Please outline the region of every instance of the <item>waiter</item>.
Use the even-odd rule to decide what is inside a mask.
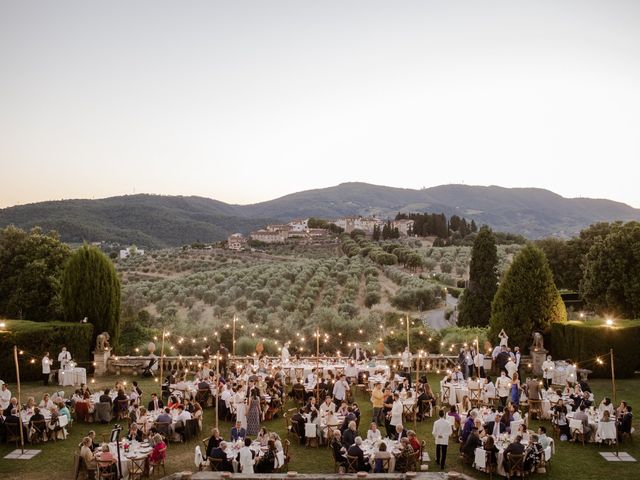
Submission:
[[[62,349],[58,356],[58,361],[62,370],[66,369],[71,360],[71,356],[70,352],[67,351],[66,347],[62,347]]]
[[[42,370],[43,382],[45,386],[49,385],[49,379],[51,371],[51,361],[49,358],[49,352],[46,352],[43,358],[42,359]]]

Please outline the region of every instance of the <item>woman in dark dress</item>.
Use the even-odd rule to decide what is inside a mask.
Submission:
[[[275,467],[277,455],[277,452],[274,441],[270,439],[268,442],[268,449],[265,453],[261,458],[259,462],[256,466],[256,473],[272,473]]]
[[[261,413],[260,406],[260,399],[259,390],[255,387],[250,390],[247,418],[247,435],[252,436],[257,436],[260,430],[260,417]]]

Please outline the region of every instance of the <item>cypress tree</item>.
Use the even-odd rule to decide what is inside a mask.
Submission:
[[[472,249],[472,257],[470,265],[470,273],[469,284],[461,299],[459,307],[459,318],[458,323],[463,326],[476,327],[488,326],[491,315],[491,303],[496,293],[498,280],[497,271],[498,260],[497,249],[494,235],[488,227],[483,226],[477,236]]]
[[[121,285],[113,264],[100,250],[86,244],[74,252],[65,267],[62,277],[61,297],[65,320],[72,322],[81,321],[85,316],[94,326],[94,337],[105,331],[109,333],[112,345],[117,344],[119,333],[120,311]]]
[[[526,346],[529,342],[534,331],[544,332],[549,330],[552,322],[566,321],[567,317],[565,308],[559,293],[553,281],[553,275],[543,251],[534,245],[527,245],[517,255],[499,287],[493,301],[489,335],[490,339],[497,341],[499,332],[503,327],[509,338],[509,343],[513,345]]]

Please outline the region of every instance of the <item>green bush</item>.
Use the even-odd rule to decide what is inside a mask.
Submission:
[[[21,380],[35,380],[41,378],[41,357],[48,351],[52,360],[57,360],[57,356],[63,346],[67,347],[73,358],[80,366],[89,368],[91,364],[90,358],[93,334],[93,325],[89,323],[49,322],[34,322],[23,320],[3,320],[6,324],[5,330],[0,331],[0,378],[6,381],[15,381],[15,369],[13,355],[13,346],[17,345],[18,349],[25,353],[19,357]],[[56,361],[54,368],[59,366]],[[34,363],[29,362],[33,359]]]
[[[615,376],[621,378],[628,378],[633,376],[635,370],[640,369],[640,358],[638,354],[638,340],[640,336],[640,321],[616,321],[616,325],[611,327],[606,325],[599,321],[587,323],[576,321],[572,321],[564,323],[553,323],[551,327],[551,353],[555,359],[569,359],[577,363],[579,368],[585,368],[593,371],[592,376],[609,378],[611,374],[611,366],[609,360],[609,350],[614,349]],[[602,365],[596,361],[598,357],[603,361]]]

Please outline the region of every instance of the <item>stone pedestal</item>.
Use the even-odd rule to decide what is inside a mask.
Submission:
[[[532,366],[533,375],[542,376],[543,372],[542,364],[546,359],[548,351],[543,348],[531,348]]]
[[[95,367],[94,374],[96,376],[102,376],[107,374],[107,362],[111,354],[109,349],[104,350],[99,350],[94,351],[94,363]]]

